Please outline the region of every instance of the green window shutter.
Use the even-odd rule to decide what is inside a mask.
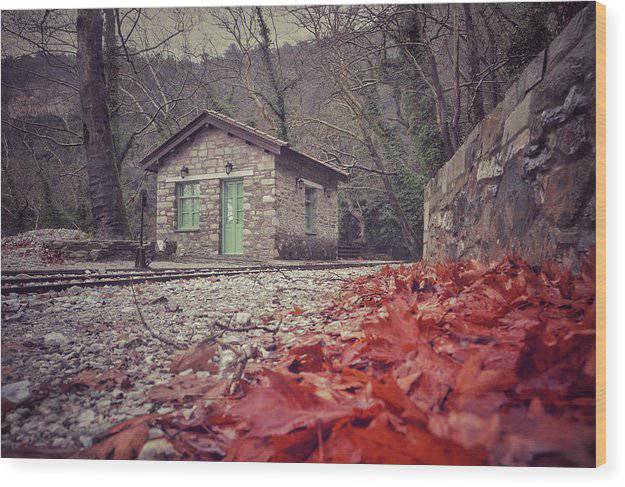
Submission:
[[[306,187],[305,190],[305,229],[306,233],[315,233],[315,228],[315,190],[314,188]]]
[[[177,219],[177,228],[180,230],[194,230],[199,228],[200,203],[199,198],[200,193],[199,182],[181,182],[176,185],[177,208],[178,212]]]

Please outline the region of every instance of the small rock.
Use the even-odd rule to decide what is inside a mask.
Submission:
[[[67,442],[65,438],[60,437],[56,437],[52,442],[52,446],[55,447],[62,447],[66,446]]]
[[[140,400],[142,397],[142,396],[141,392],[137,391],[130,391],[126,396],[128,400],[128,401],[133,402]]]
[[[339,336],[341,333],[342,325],[340,321],[334,321],[325,326],[325,332],[333,336]]]
[[[68,344],[69,340],[65,335],[59,332],[52,332],[44,335],[44,342],[45,346],[52,347],[62,347]]]
[[[88,448],[92,446],[92,438],[86,435],[81,435],[79,438],[79,440],[83,447]]]
[[[341,341],[345,342],[350,341],[355,339],[359,339],[364,337],[364,335],[362,332],[356,331],[342,330],[340,333],[340,337]]]
[[[149,429],[148,435],[148,439],[152,440],[158,438],[164,437],[164,433],[161,428],[155,427],[153,427]]]
[[[240,312],[235,314],[233,321],[235,325],[240,326],[244,326],[248,324],[251,320],[252,316],[250,313],[244,312]]]
[[[92,409],[88,409],[84,411],[78,416],[77,421],[78,426],[83,428],[88,426],[92,423],[95,418],[95,413]]]
[[[233,345],[240,345],[242,337],[235,335],[229,335],[221,340],[222,343],[225,343]]]
[[[143,460],[169,460],[178,456],[176,451],[169,441],[163,438],[155,439],[146,442],[139,454],[138,459]]]
[[[181,410],[181,412],[183,416],[186,420],[189,420],[193,412],[193,409],[191,408],[185,408]]]
[[[27,400],[31,397],[30,385],[30,381],[25,380],[5,385],[1,387],[1,395],[3,400],[7,400],[14,404],[19,404]]]
[[[84,348],[84,353],[89,353],[96,354],[100,353],[103,349],[103,345],[96,343]]]

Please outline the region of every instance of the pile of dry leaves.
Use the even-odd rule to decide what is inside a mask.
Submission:
[[[231,385],[214,381],[210,372],[212,347],[202,344],[176,358],[175,367],[191,367],[195,373],[179,376],[175,381],[152,392],[152,399],[185,406],[187,412],[140,416],[111,428],[107,437],[81,455],[93,458],[136,458],[147,441],[166,443],[176,459],[250,461],[494,465],[539,465],[590,466],[594,464],[595,384],[595,262],[586,262],[578,276],[554,266],[532,267],[514,258],[488,267],[475,262],[389,267],[374,275],[349,283],[340,300],[326,312],[329,321],[340,321],[354,331],[348,341],[321,334],[304,336],[298,346],[285,351],[277,367],[245,370],[233,396]],[[149,432],[161,429],[162,437],[155,440]]]

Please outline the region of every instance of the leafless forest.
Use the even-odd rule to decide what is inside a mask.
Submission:
[[[341,240],[376,246],[397,246],[416,258],[421,254],[424,184],[454,152],[475,125],[498,103],[519,70],[556,35],[584,3],[539,4],[388,5],[258,8],[76,11],[60,10],[2,12],[2,236],[37,228],[58,227],[83,229],[97,236],[136,237],[138,230],[137,196],[141,188],[154,184],[135,163],[147,150],[179,129],[206,107],[258,127],[319,157],[349,168],[352,180],[341,192]]]

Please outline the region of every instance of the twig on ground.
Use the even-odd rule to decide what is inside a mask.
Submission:
[[[254,358],[258,355],[258,350],[256,346],[252,345],[245,345],[240,348],[240,353],[228,344],[222,344],[226,347],[232,350],[238,356],[229,366],[233,368],[232,377],[226,389],[227,394],[231,396],[236,392],[238,384],[242,380],[248,360]]]
[[[214,324],[217,327],[225,331],[236,332],[245,332],[255,330],[257,329],[260,330],[275,334],[278,331],[279,327],[272,328],[261,325],[254,325],[247,327],[243,328],[239,328],[230,326],[230,324],[226,325],[222,324],[218,321],[215,321]],[[231,318],[230,323],[233,322]]]
[[[143,316],[137,299],[136,294],[133,283],[131,278],[130,285],[133,297],[133,300],[139,317],[141,322],[144,327],[152,337],[178,350],[186,350],[189,346],[186,344],[181,344],[170,339],[159,335],[152,329]]]

